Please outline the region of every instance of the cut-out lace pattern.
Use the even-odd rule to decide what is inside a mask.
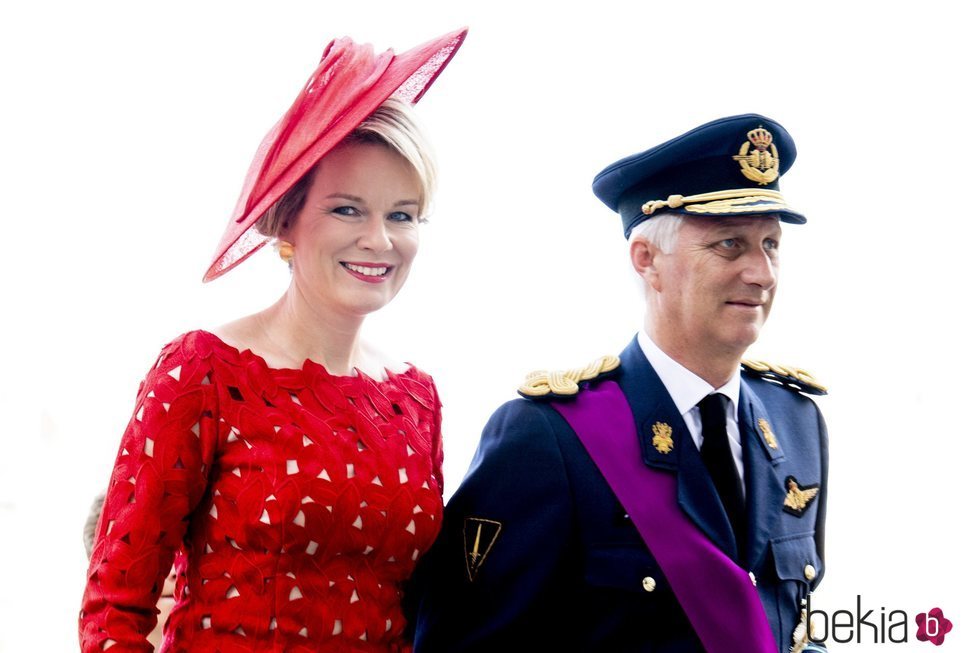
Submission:
[[[135,409],[120,446],[97,531],[80,618],[82,651],[153,651],[145,638],[156,622],[155,604],[172,563],[177,569],[176,604],[165,627],[161,651],[312,651],[406,651],[400,587],[435,538],[442,520],[440,406],[431,377],[413,367],[379,382],[361,374],[341,378],[308,360],[300,370],[270,369],[259,356],[232,348],[209,332],[195,331],[167,345],[141,385]]]

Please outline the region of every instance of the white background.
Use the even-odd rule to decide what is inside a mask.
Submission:
[[[974,196],[979,156],[975,20],[954,2],[656,2],[546,3],[176,2],[163,3],[35,2],[0,16],[0,194],[6,242],[0,254],[0,565],[0,652],[75,650],[75,621],[86,569],[80,530],[92,497],[103,489],[140,380],[163,344],[185,330],[215,325],[271,304],[289,282],[285,266],[266,250],[227,276],[206,286],[199,283],[259,140],[294,98],[330,37],[344,35],[401,51],[461,25],[471,26],[469,40],[418,108],[442,163],[441,189],[413,275],[400,297],[367,325],[375,342],[435,375],[445,404],[446,474],[450,491],[462,479],[484,421],[531,369],[579,366],[604,353],[618,353],[641,323],[642,299],[628,267],[618,218],[590,195],[591,177],[606,164],[719,116],[752,111],[776,118],[794,134],[801,156],[781,188],[811,222],[784,228],[780,295],[754,356],[808,368],[832,390],[821,402],[833,435],[826,578],[813,607],[854,611],[857,594],[866,608],[920,612],[939,605],[955,624],[941,652],[973,651],[977,636],[976,474],[977,438],[976,266],[980,217]],[[833,650],[928,651],[911,626],[908,645],[837,645]]]

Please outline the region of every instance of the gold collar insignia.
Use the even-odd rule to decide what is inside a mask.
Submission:
[[[747,133],[748,141],[744,142],[740,148],[739,154],[732,157],[739,163],[742,174],[748,179],[761,185],[767,185],[777,179],[779,175],[779,154],[771,133],[761,126]],[[773,152],[768,152],[770,147]],[[754,148],[750,153],[750,147]]]
[[[668,424],[661,422],[657,422],[652,426],[653,434],[652,443],[659,453],[663,454],[667,454],[672,451],[674,444],[672,438],[672,429]]]
[[[759,428],[768,446],[774,450],[778,448],[778,444],[769,422],[763,418],[759,418],[757,421]]]

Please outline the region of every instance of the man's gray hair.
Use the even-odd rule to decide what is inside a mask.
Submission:
[[[632,229],[629,239],[631,245],[636,239],[643,239],[664,253],[671,253],[676,245],[679,229],[685,218],[683,214],[676,213],[668,211],[641,223]]]

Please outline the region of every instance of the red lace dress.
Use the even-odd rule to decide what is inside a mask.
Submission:
[[[152,651],[145,639],[156,621],[155,603],[172,563],[177,569],[176,603],[165,629],[162,651],[250,652],[255,651],[410,651],[401,634],[406,624],[400,607],[401,588],[419,557],[434,541],[442,519],[440,405],[431,377],[413,367],[380,383],[366,376],[338,377],[308,360],[301,370],[270,369],[259,356],[232,348],[212,334],[196,330],[167,345],[140,388],[136,408],[121,443],[98,528],[80,618],[82,651],[117,651]]]

